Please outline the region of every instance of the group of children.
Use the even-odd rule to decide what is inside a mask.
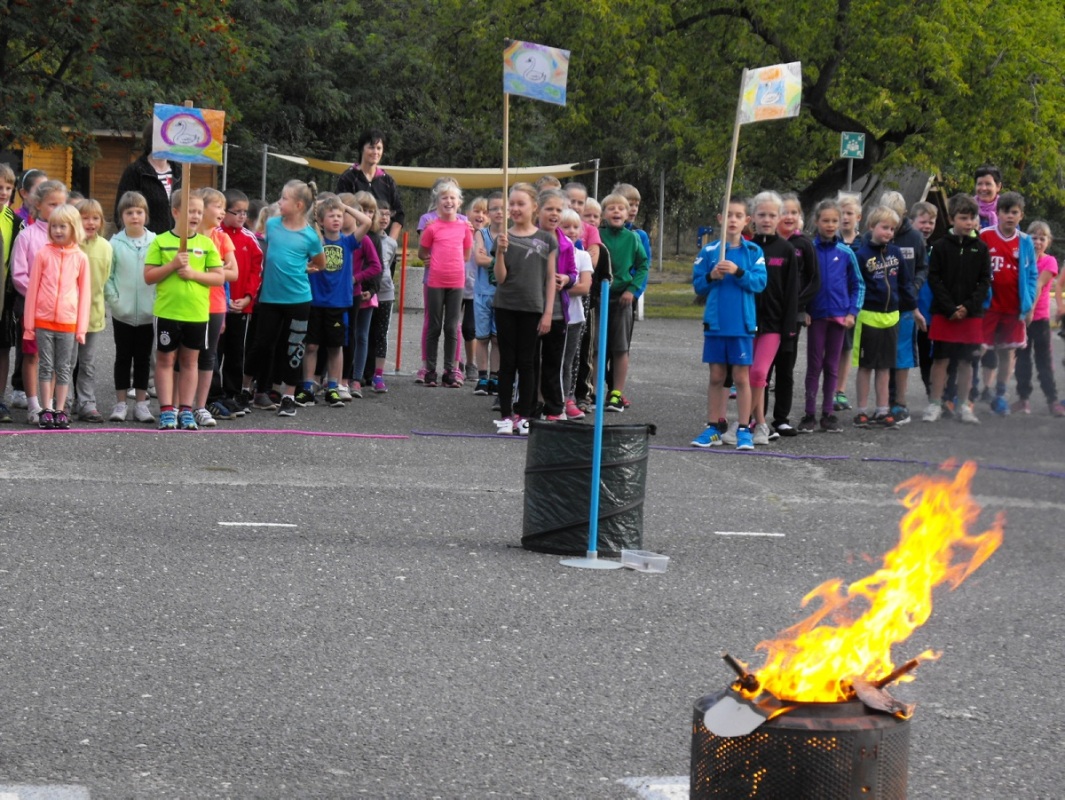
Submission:
[[[321,381],[328,405],[344,405],[360,387],[365,369],[377,391],[386,391],[382,377],[392,296],[384,298],[396,245],[387,235],[388,219],[371,194],[316,196],[312,185],[290,180],[277,202],[260,212],[255,233],[246,226],[251,201],[240,191],[171,189],[169,225],[158,235],[148,229],[149,204],[140,192],[124,192],[115,209],[121,228],[108,242],[102,205],[94,199],[72,200],[66,186],[33,169],[16,182],[13,171],[0,163],[0,239],[3,243],[4,304],[0,320],[0,399],[6,387],[12,347],[18,351],[12,405],[27,408],[27,423],[47,429],[69,429],[72,417],[88,423],[103,423],[94,390],[96,353],[110,307],[115,345],[113,422],[123,422],[131,415],[127,400],[133,397],[132,419],[167,430],[215,427],[217,420],[243,416],[252,406],[292,417],[297,407],[315,403],[315,390]],[[23,203],[17,214],[9,206],[17,184]],[[152,373],[159,404],[158,421],[151,410]],[[0,401],[0,422],[13,422],[10,409]],[[371,338],[371,326],[381,308],[384,313]]]
[[[461,216],[462,192],[455,180],[442,179],[434,186],[431,208],[418,224],[421,235],[419,253],[426,265],[423,365],[416,380],[428,387],[462,388],[465,380],[475,380],[474,395],[496,395],[496,433],[527,435],[529,419],[578,420],[594,407],[596,325],[606,316],[607,340],[604,411],[623,412],[629,402],[624,395],[634,320],[634,303],[646,287],[650,257],[649,237],[633,225],[641,197],[635,187],[621,183],[600,203],[590,198],[584,185],[570,182],[563,190],[558,180],[547,176],[534,184],[516,183],[506,197],[499,192],[470,201],[466,216]],[[596,278],[610,277],[608,307],[601,310],[592,284]],[[444,338],[442,372],[437,371],[440,335]],[[466,360],[463,365],[459,334],[466,340]]]
[[[783,436],[844,430],[836,413],[851,408],[845,392],[847,366],[857,368],[855,427],[893,429],[912,421],[906,402],[909,371],[919,365],[928,403],[922,420],[934,423],[948,412],[964,423],[979,423],[973,402],[983,399],[995,414],[1030,413],[1033,349],[1037,374],[1052,417],[1065,417],[1065,406],[1057,398],[1051,354],[1049,292],[1058,272],[1056,260],[1046,252],[1053,238],[1046,222],[1033,222],[1027,234],[1019,230],[1025,199],[1016,192],[1002,193],[999,170],[989,166],[977,170],[977,195],[956,194],[946,203],[950,226],[944,236],[930,242],[938,219],[935,205],[919,201],[908,212],[901,194],[887,191],[868,215],[864,236],[857,233],[862,211],[859,197],[847,193],[815,205],[812,240],[803,235],[799,198],[763,191],[748,203],[732,198],[723,225],[723,240],[704,246],[693,264],[693,289],[705,301],[703,361],[710,367],[706,427],[691,443],[699,448],[729,444],[745,451]],[[803,326],[806,330],[807,361],[804,414],[795,428],[789,423],[793,358],[780,358],[785,346],[794,345]],[[766,422],[769,374],[776,369],[776,398],[772,426]],[[1018,400],[1009,404],[1007,387],[1016,362]],[[730,394],[737,399],[737,418],[729,425],[726,412]],[[983,365],[983,394],[974,386]],[[1060,309],[1063,283],[1056,281]]]
[[[115,346],[113,422],[133,420],[155,424],[149,398],[153,362],[159,429],[195,430],[258,408],[291,417],[322,395],[327,406],[341,407],[368,387],[382,394],[397,244],[389,235],[389,210],[370,193],[318,195],[312,185],[292,180],[248,229],[250,202],[240,191],[174,189],[170,196],[173,226],[156,235],[148,229],[148,202],[138,192],[126,192],[116,205],[120,231],[106,241],[102,208],[34,169],[20,178],[0,164],[0,234],[6,271],[0,330],[0,397],[5,389],[12,346],[17,348],[15,401],[40,428],[68,429],[72,418],[102,423],[94,388],[96,355],[110,308]],[[844,193],[813,208],[813,238],[805,236],[799,197],[762,191],[749,202],[730,200],[721,240],[705,246],[694,261],[693,288],[705,300],[703,361],[709,365],[706,426],[691,444],[752,449],[784,436],[843,430],[837,413],[851,408],[845,392],[848,367],[856,368],[856,427],[896,428],[909,422],[908,373],[918,364],[929,401],[922,418],[931,423],[950,413],[964,423],[979,423],[974,402],[988,402],[994,414],[1031,413],[1033,365],[1052,416],[1065,417],[1053,374],[1049,293],[1058,273],[1049,225],[1037,221],[1023,234],[1024,197],[1003,191],[996,168],[978,170],[975,196],[956,194],[947,203],[950,228],[933,243],[937,207],[921,201],[908,210],[898,192],[887,192],[863,221],[859,197]],[[607,412],[623,412],[636,301],[647,287],[650,239],[633,225],[640,199],[634,187],[621,183],[599,204],[582,185],[548,178],[471,200],[464,217],[461,187],[446,177],[434,186],[430,211],[421,219],[419,253],[425,263],[423,361],[417,383],[456,389],[473,380],[473,395],[495,396],[496,432],[526,434],[529,419],[578,420],[600,401]],[[803,415],[791,426],[793,374],[804,327],[807,353]],[[595,398],[596,328],[606,316],[606,395]],[[610,279],[608,306],[600,310],[597,284]],[[1007,387],[1015,370],[1017,399],[1010,404]],[[736,397],[737,417],[727,423],[729,396]],[[9,205],[16,189],[24,201],[17,215]],[[0,422],[12,422],[10,410],[0,402]]]

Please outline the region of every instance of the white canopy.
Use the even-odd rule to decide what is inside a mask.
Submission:
[[[446,176],[455,178],[463,189],[477,190],[498,189],[503,187],[503,172],[501,167],[482,169],[456,168],[434,168],[381,166],[402,187],[431,188],[437,178]],[[589,162],[508,169],[508,178],[511,184],[520,181],[534,181],[543,176],[552,175],[560,179],[594,172],[596,168]],[[309,157],[289,155],[268,151],[269,156],[334,174],[340,174],[352,166],[349,162],[331,161]]]

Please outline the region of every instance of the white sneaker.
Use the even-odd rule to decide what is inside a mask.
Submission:
[[[133,415],[135,420],[142,423],[153,423],[156,421],[150,409],[148,400],[137,402],[134,407]]]
[[[27,410],[27,422],[29,425],[36,426],[39,424],[39,415],[44,410],[42,407],[38,406],[35,408]]]
[[[348,387],[341,383],[338,387],[338,392],[342,401],[347,402],[352,402],[352,395]]]
[[[216,427],[217,423],[216,421],[209,411],[205,408],[197,408],[193,413],[195,421],[198,427],[209,428]]]
[[[27,401],[27,394],[23,391],[13,391],[12,396],[11,405],[13,408],[24,409],[28,408]]]
[[[976,424],[980,424],[980,421],[973,411],[972,404],[968,403],[962,403],[958,412],[961,423]]]
[[[730,446],[735,446],[737,443],[737,439],[738,421],[730,422],[728,429],[721,437],[723,444]]]
[[[116,422],[122,422],[126,421],[128,407],[126,403],[122,402],[115,404],[109,417],[109,421]]]
[[[770,439],[770,430],[768,424],[764,423],[754,425],[753,434],[753,443],[757,446],[768,446]]]
[[[499,419],[494,421],[497,434],[506,435],[510,435],[514,433],[514,422],[512,418],[508,417],[507,418]]]
[[[514,425],[515,433],[522,436],[529,436],[529,420],[520,416]]]
[[[922,418],[924,422],[935,422],[939,420],[943,413],[942,403],[934,402],[929,404],[923,414]]]

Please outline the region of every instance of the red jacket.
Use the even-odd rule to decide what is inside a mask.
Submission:
[[[222,230],[230,236],[235,248],[235,256],[238,267],[238,278],[230,284],[230,301],[250,297],[252,301],[241,313],[250,314],[258,296],[262,281],[263,253],[258,241],[254,234],[243,227],[234,228],[223,225]]]

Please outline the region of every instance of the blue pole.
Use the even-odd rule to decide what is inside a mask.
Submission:
[[[587,552],[587,558],[597,558],[598,516],[600,493],[600,482],[604,409],[607,399],[605,395],[606,388],[605,379],[610,280],[602,280],[599,307],[597,314],[598,334],[598,344],[596,368],[596,402],[593,439],[589,533]]]

